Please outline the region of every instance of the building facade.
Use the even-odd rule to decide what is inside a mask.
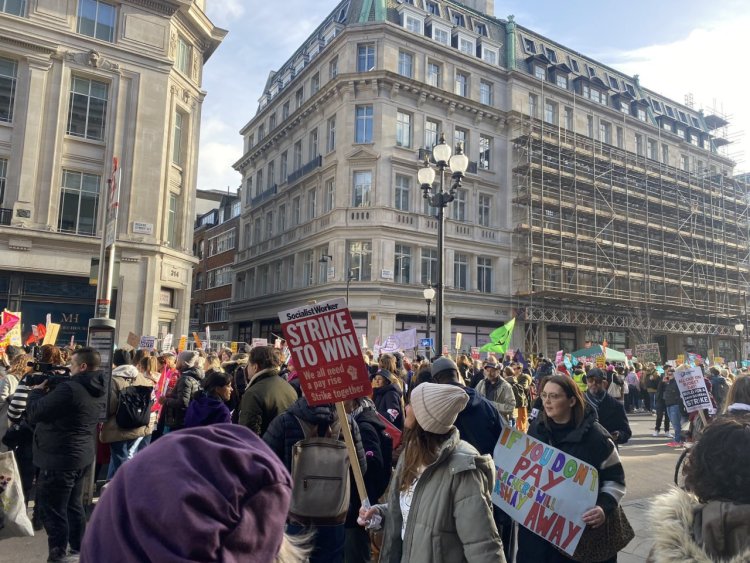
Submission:
[[[421,194],[415,175],[442,133],[451,146],[462,144],[471,163],[455,200],[446,210],[444,343],[462,333],[462,349],[487,342],[490,331],[516,315],[518,321],[514,344],[535,352],[571,351],[590,339],[608,338],[619,349],[657,340],[670,358],[685,350],[730,355],[731,336],[747,274],[747,199],[740,185],[731,180],[732,162],[720,154],[722,121],[646,90],[636,80],[507,20],[492,18],[492,2],[350,0],[342,2],[314,33],[268,81],[256,114],[242,130],[245,153],[235,166],[243,177],[242,235],[236,265],[230,320],[234,338],[268,337],[279,330],[276,312],[292,306],[347,295],[359,331],[370,342],[414,326],[425,336],[426,305],[421,291],[436,281],[436,218]],[[549,170],[552,149],[557,150],[556,175]]]
[[[190,327],[190,332],[197,332],[202,341],[207,340],[206,327],[210,327],[210,337],[212,344],[229,341],[228,310],[232,295],[232,268],[236,255],[241,207],[241,194],[225,194],[221,199],[218,207],[200,215],[196,218],[192,252],[198,261],[193,270]]]
[[[98,257],[107,182],[116,156],[121,169],[114,308],[118,316],[118,343],[123,344],[129,331],[146,335],[183,332],[188,328],[194,208],[200,114],[205,93],[201,88],[203,65],[226,35],[205,17],[205,0],[128,1],[76,0],[22,0],[0,3],[0,157],[2,212],[0,216],[0,299],[9,309],[23,312],[26,332],[51,312],[54,322],[63,322],[63,337],[74,336],[79,342],[85,339],[87,323],[95,310],[95,288],[88,286],[92,257]]]

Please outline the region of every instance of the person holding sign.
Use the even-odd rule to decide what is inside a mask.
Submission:
[[[460,439],[458,431],[454,425],[457,417],[469,401],[468,395],[459,386],[424,383],[415,388],[406,411],[405,445],[388,494],[388,503],[360,509],[359,525],[374,527],[378,515],[385,532],[380,561],[388,563],[406,562],[413,563],[470,562],[505,563],[502,544],[493,520],[490,497],[494,479],[493,462],[489,456],[482,455],[471,445]]]
[[[583,520],[587,525],[578,546],[578,550],[603,552],[600,559],[593,559],[602,562],[616,561],[617,553],[624,545],[591,545],[587,540],[587,532],[605,525],[609,517],[620,517],[614,514],[626,491],[624,471],[617,450],[607,431],[597,421],[596,411],[588,405],[575,381],[568,377],[556,375],[547,379],[541,390],[540,396],[543,402],[543,410],[530,426],[529,435],[597,468],[599,490],[596,505],[583,514]],[[562,553],[551,543],[524,527],[519,527],[517,563],[539,563],[570,562],[569,558]]]

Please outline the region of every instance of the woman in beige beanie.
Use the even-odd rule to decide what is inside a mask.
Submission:
[[[481,456],[474,447],[461,439],[454,425],[456,418],[469,401],[468,395],[458,386],[423,383],[414,389],[405,416],[404,450],[399,460],[387,497],[388,503],[360,509],[359,524],[371,528],[383,527],[385,531],[380,560],[386,563],[408,562],[412,563],[479,562],[505,563],[502,544],[493,519],[490,495],[494,482],[494,465],[490,455]]]

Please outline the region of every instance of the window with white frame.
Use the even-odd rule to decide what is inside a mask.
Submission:
[[[468,39],[462,38],[464,37],[459,37],[458,42],[458,47],[460,51],[468,55],[474,55],[476,51],[474,42]]]
[[[403,147],[411,147],[411,126],[412,118],[411,114],[400,111],[397,112],[396,129],[396,146]]]
[[[662,162],[665,164],[669,164],[669,146],[666,144],[662,144]]]
[[[442,87],[442,69],[440,64],[433,62],[428,62],[427,67],[427,81],[429,85],[436,87]]]
[[[169,202],[167,222],[167,245],[172,248],[177,248],[179,244],[179,233],[177,228],[178,216],[178,198],[176,194],[170,194],[169,198]]]
[[[317,188],[313,188],[308,191],[308,196],[307,207],[309,215],[309,219],[311,220],[317,217]]]
[[[295,109],[298,109],[303,105],[304,101],[304,91],[303,87],[300,87],[295,93]]]
[[[286,101],[282,106],[282,120],[286,120],[289,116],[290,112],[290,101]]]
[[[261,169],[256,172],[256,186],[255,184],[256,195],[260,195],[263,192],[264,188],[263,179],[264,175],[264,171]]]
[[[452,208],[453,212],[453,219],[457,221],[466,221],[467,219],[466,207],[467,203],[467,190],[463,189],[458,189],[455,193],[455,197]]]
[[[325,197],[324,200],[324,212],[328,212],[334,209],[334,205],[335,199],[335,181],[333,177],[325,181],[324,192]]]
[[[488,35],[487,28],[485,24],[478,22],[474,22],[474,28],[475,32],[479,34],[481,36],[487,37]]]
[[[280,177],[279,181],[283,184],[287,180],[288,174],[288,151],[281,152],[280,161]]]
[[[373,105],[362,105],[356,107],[355,139],[355,143],[372,143],[373,139]]]
[[[440,16],[440,9],[438,3],[431,0],[426,0],[426,8],[427,10],[431,15]]]
[[[26,0],[0,0],[0,12],[6,13],[17,16],[24,16],[26,11]]]
[[[431,205],[429,198],[422,198],[423,204],[422,209],[422,213],[432,217],[436,217],[437,213],[437,209]]]
[[[228,320],[228,308],[230,303],[230,299],[229,299],[206,303],[206,316],[205,320],[207,323],[214,322],[222,322]],[[267,268],[265,278],[267,278]]]
[[[355,171],[353,177],[353,192],[352,207],[369,207],[371,203],[372,171]]]
[[[453,12],[451,15],[451,20],[454,26],[463,27],[465,27],[465,20],[464,15],[459,13]]]
[[[286,222],[287,218],[286,203],[279,206],[277,215],[278,231],[280,233],[285,233],[287,226]]]
[[[172,162],[181,167],[183,163],[183,149],[184,125],[185,117],[183,113],[177,110],[174,115],[173,139],[172,156]]]
[[[486,293],[492,293],[492,259],[488,257],[477,257],[477,288],[479,292]]]
[[[644,147],[643,136],[640,134],[635,133],[635,137],[636,153],[639,157],[644,155]]]
[[[429,248],[421,248],[421,261],[420,265],[421,269],[421,277],[420,281],[422,285],[431,286],[437,282],[437,250]]]
[[[491,137],[481,134],[480,133],[479,142],[478,168],[485,170],[489,170],[491,165],[491,159],[492,141]]]
[[[209,289],[228,285],[232,283],[231,276],[231,266],[225,266],[207,271],[207,288]]]
[[[329,75],[329,79],[331,80],[337,77],[338,71],[338,57],[336,56],[329,61],[328,67]]]
[[[425,122],[425,148],[431,150],[438,143],[439,137],[440,122],[427,118]]]
[[[493,65],[497,64],[498,57],[497,50],[493,48],[489,48],[486,46],[482,46],[482,59],[486,62]]]
[[[446,29],[437,26],[433,24],[433,39],[436,41],[445,45],[450,45],[450,32]]]
[[[61,232],[66,232],[85,235],[95,235],[98,209],[98,200],[101,184],[101,177],[97,175],[78,172],[63,169],[63,174],[60,201],[60,212],[58,228]]]
[[[313,250],[309,250],[302,253],[302,283],[304,287],[308,287],[314,283],[314,254]]]
[[[480,226],[486,227],[490,227],[491,217],[491,209],[492,199],[490,195],[486,194],[479,194],[478,201],[478,222]]]
[[[13,122],[13,117],[16,85],[17,81],[17,62],[9,59],[0,58],[0,121],[5,122]]]
[[[480,103],[487,105],[493,105],[493,85],[489,82],[481,79],[480,84]]]
[[[551,48],[548,47],[544,49],[547,57],[550,61],[551,62],[555,64],[558,62],[555,50]]]
[[[680,158],[681,158],[681,170],[689,172],[690,168],[689,163],[689,159],[688,155],[687,155],[682,154]]]
[[[407,284],[411,283],[411,247],[401,244],[395,244],[394,265],[394,283]]]
[[[469,145],[469,136],[468,130],[456,127],[454,131],[454,147],[458,147],[459,145],[463,148],[463,153],[467,155],[470,154]]]
[[[272,284],[272,292],[277,293],[283,290],[282,284],[283,284],[282,270],[283,264],[282,260],[277,260],[272,264],[273,269]]]
[[[108,84],[90,79],[77,76],[73,76],[71,85],[67,133],[72,136],[95,140],[103,140],[107,108],[108,90]]]
[[[347,255],[350,273],[353,281],[370,281],[372,276],[372,241],[347,240]]]
[[[458,71],[456,71],[455,78],[455,86],[454,93],[460,96],[468,97],[468,75]]]
[[[656,140],[652,139],[648,139],[647,148],[647,158],[654,160],[658,160],[658,145]]]
[[[110,42],[114,42],[115,16],[115,6],[100,0],[79,0],[77,19],[77,33],[105,41]]]
[[[286,286],[287,289],[293,289],[295,286],[295,259],[294,254],[287,259],[286,264],[286,271],[287,275]]]
[[[573,109],[570,107],[565,107],[564,109],[563,124],[566,129],[571,130],[573,129]]]
[[[209,249],[209,256],[213,256],[234,249],[236,240],[236,229],[233,228],[227,231],[209,239],[208,243]]]
[[[469,262],[468,255],[461,253],[454,253],[454,281],[453,286],[455,289],[466,290],[468,289],[468,270]]]
[[[608,144],[612,144],[612,127],[611,123],[601,120],[600,119],[599,126],[599,140],[604,143]]]
[[[253,240],[254,240],[256,244],[260,242],[261,238],[261,231],[262,227],[260,218],[258,218],[254,220],[253,225]]]
[[[395,208],[401,211],[410,211],[410,199],[411,177],[401,174],[396,174],[395,179],[394,202]]]
[[[258,270],[258,293],[263,295],[268,293],[269,283],[269,268],[267,264],[259,267]]]
[[[413,54],[405,51],[399,51],[398,66],[398,74],[399,74],[405,77],[412,78],[413,76],[414,58]]]
[[[265,221],[265,239],[267,240],[273,237],[274,231],[273,232],[274,226],[274,214],[272,210],[266,212]]]
[[[184,74],[188,75],[190,71],[192,55],[190,44],[183,38],[179,36],[177,44],[175,65],[177,69]]]
[[[319,155],[318,148],[318,129],[316,128],[311,131],[309,135],[308,146],[308,151],[309,155],[308,162],[313,160]]]
[[[336,115],[330,117],[327,121],[326,151],[330,152],[336,149]]]
[[[375,43],[372,43],[357,44],[357,72],[367,72],[375,69]]]
[[[540,65],[534,65],[534,76],[538,79],[542,80],[546,80],[546,69],[544,66]]]
[[[568,78],[566,75],[562,74],[556,74],[556,78],[555,81],[557,86],[564,89],[568,89]]]
[[[291,226],[294,227],[298,226],[301,222],[301,196],[297,196],[292,199],[291,220]]]
[[[555,125],[557,124],[557,103],[549,100],[545,100],[544,122]]]
[[[408,14],[404,14],[404,27],[408,30],[414,33],[421,34],[422,32],[422,22],[420,19]]]
[[[302,141],[300,140],[295,142],[293,146],[293,163],[294,171],[299,170],[302,166]]]
[[[624,148],[624,131],[622,127],[618,126],[616,129],[616,146],[619,148]]]
[[[311,96],[317,92],[319,90],[320,86],[320,76],[318,72],[311,77],[310,92]]]
[[[538,106],[538,95],[530,93],[528,98],[529,106],[529,115],[533,118],[537,118]]]
[[[252,227],[251,223],[245,223],[243,226],[243,248],[246,249],[250,248],[252,241]],[[198,257],[202,257],[202,254]]]

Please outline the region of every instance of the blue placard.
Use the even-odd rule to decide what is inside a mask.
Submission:
[[[423,338],[421,339],[420,340],[420,346],[423,348],[432,348],[434,344],[432,338]]]

